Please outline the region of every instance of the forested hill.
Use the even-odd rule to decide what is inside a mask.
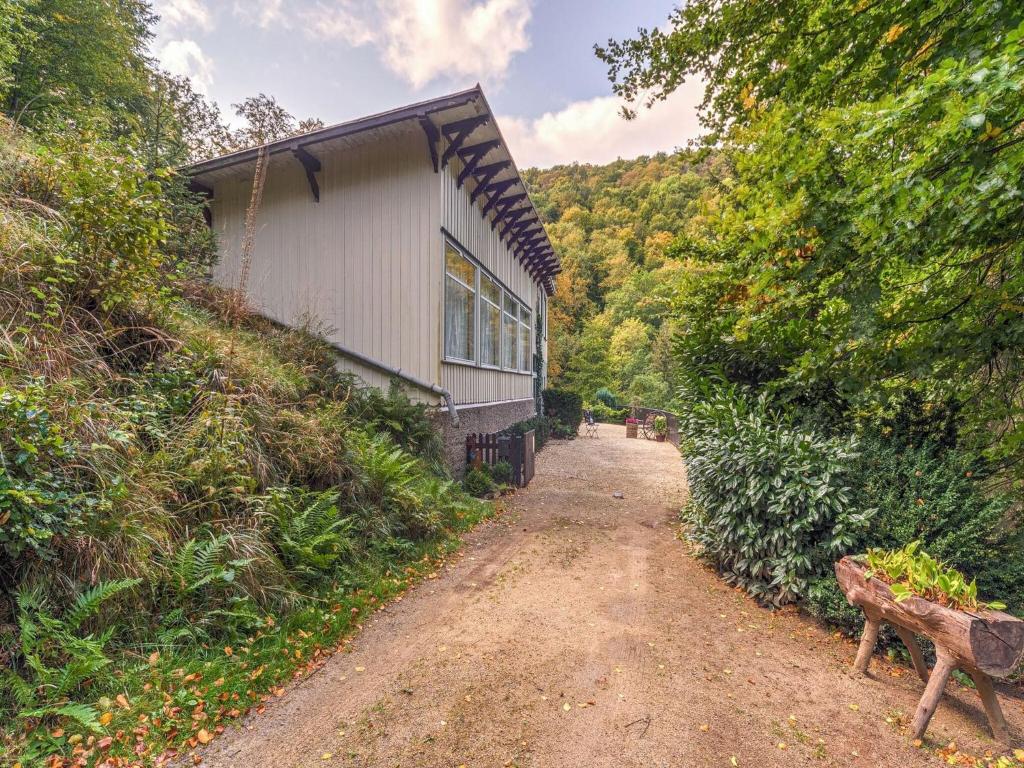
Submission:
[[[608,388],[620,402],[664,407],[671,403],[670,342],[676,327],[670,312],[671,298],[690,271],[681,246],[716,206],[711,180],[722,174],[724,164],[718,157],[702,157],[686,151],[612,162],[603,166],[575,164],[525,172],[534,199],[564,266],[550,310],[550,375],[555,385],[575,390],[587,401],[594,401],[597,389]]]

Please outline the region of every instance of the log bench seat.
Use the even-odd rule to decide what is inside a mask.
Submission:
[[[953,669],[959,668],[972,677],[982,701],[994,738],[1005,745],[1010,745],[1009,732],[992,684],[992,678],[1008,677],[1019,665],[1024,657],[1024,622],[1004,612],[987,609],[972,611],[952,609],[915,595],[897,603],[887,583],[875,578],[867,578],[867,566],[850,557],[845,557],[835,564],[836,577],[848,601],[862,609],[865,615],[865,626],[854,665],[858,672],[866,675],[877,640],[880,626],[883,621],[892,625],[909,652],[916,671],[926,686],[910,727],[913,739],[922,739]],[[927,636],[935,645],[936,665],[929,671],[914,635]]]

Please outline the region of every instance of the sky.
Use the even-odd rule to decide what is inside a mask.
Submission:
[[[703,96],[700,82],[688,83],[667,100],[629,122],[619,116],[620,101],[612,93],[604,65],[593,55],[593,44],[631,35],[637,28],[665,24],[674,0],[154,0],[154,9],[161,17],[151,49],[167,71],[190,77],[198,90],[219,104],[226,119],[232,117],[231,104],[261,92],[272,95],[298,119],[317,117],[330,125],[481,84],[519,167],[543,167],[570,162],[599,163],[679,148],[699,134],[696,108]]]

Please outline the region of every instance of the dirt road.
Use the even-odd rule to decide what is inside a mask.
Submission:
[[[912,747],[899,728],[912,713],[922,686],[912,674],[875,659],[872,680],[848,673],[855,648],[795,613],[767,611],[729,588],[691,557],[675,535],[674,518],[685,497],[685,481],[679,455],[671,445],[625,439],[623,428],[602,425],[600,439],[551,444],[538,457],[538,474],[529,490],[510,498],[506,515],[476,530],[452,565],[376,615],[352,644],[352,653],[337,653],[322,670],[294,686],[236,732],[226,733],[203,752],[204,765],[240,768],[332,766],[384,767],[689,768],[693,766],[910,766],[939,764],[936,755]],[[942,745],[955,737],[961,749],[978,754],[997,747],[985,734],[984,716],[973,692],[952,684],[929,732]],[[1024,735],[1024,711],[1019,700],[1002,700],[1014,735]]]

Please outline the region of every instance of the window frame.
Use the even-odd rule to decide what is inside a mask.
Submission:
[[[534,310],[522,300],[454,238],[450,233],[442,229],[442,285],[441,306],[442,318],[441,359],[443,363],[519,375],[534,375],[533,369],[523,369],[519,367],[521,361],[520,344],[521,312],[524,307],[532,319]],[[459,277],[450,275],[447,265],[447,246],[451,248],[475,267],[475,277],[472,289],[474,297],[474,323],[472,343],[473,359],[448,356],[446,348],[447,324],[447,280],[451,277],[464,287],[469,288]],[[490,299],[484,299],[482,291],[482,281],[484,277],[493,282],[500,290],[500,303],[497,307],[499,323],[497,365],[482,363],[482,317],[485,309],[484,302],[489,306],[494,306]],[[515,359],[514,367],[505,367],[504,360],[505,320],[506,316],[505,305],[510,298],[516,308]],[[532,328],[529,335],[532,341]],[[529,362],[533,363],[531,353]]]
[[[445,242],[474,268],[473,285],[469,285],[458,276],[450,273],[448,269],[447,256],[447,248],[443,248],[443,274],[444,280],[442,298],[442,321],[443,325],[442,344],[443,359],[450,362],[455,362],[463,364],[474,364],[479,352],[477,345],[479,333],[479,282],[480,266],[453,242]],[[447,345],[448,328],[447,299],[448,279],[453,280],[467,290],[471,291],[473,296],[473,326],[469,345],[474,359],[452,356],[448,354]]]

